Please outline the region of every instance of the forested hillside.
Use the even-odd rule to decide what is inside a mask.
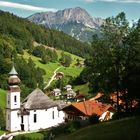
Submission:
[[[36,25],[30,22],[25,19],[20,18],[8,13],[1,11],[0,12],[0,34],[3,34],[11,38],[15,42],[16,50],[19,52],[26,48],[31,50],[32,48],[32,42],[34,41],[47,45],[51,47],[58,48],[62,50],[67,51],[69,52],[83,57],[91,53],[91,49],[89,45],[87,44],[82,43],[62,32],[56,31],[57,30],[46,29],[45,27]]]
[[[48,49],[41,46],[34,46],[32,43],[37,42],[44,45],[56,48],[76,54],[80,56],[86,56],[91,52],[91,48],[86,44],[82,43],[71,37],[67,35],[62,32],[57,31],[44,28],[44,27],[36,25],[35,24],[30,22],[25,19],[20,18],[8,13],[1,11],[0,12],[0,65],[1,63],[0,70],[0,88],[5,89],[7,89],[7,82],[6,80],[8,75],[7,74],[10,70],[12,66],[12,59],[14,59],[15,66],[19,74],[19,76],[22,81],[21,86],[22,92],[27,93],[31,93],[29,92],[35,88],[36,88],[38,82],[40,88],[44,88],[44,80],[43,78],[46,73],[45,70],[38,67],[36,65],[31,58],[32,56],[27,60],[24,56],[24,50],[28,51],[29,54],[36,56],[40,58],[41,58],[41,63],[45,64],[51,61],[55,62],[59,59],[55,50],[56,49]]]

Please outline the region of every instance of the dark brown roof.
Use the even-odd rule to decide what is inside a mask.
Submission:
[[[24,99],[23,104],[24,108],[27,109],[47,109],[52,107],[56,107],[56,106],[60,108],[61,108],[62,104],[62,103],[54,101],[48,97],[48,96],[43,93],[43,91],[42,91],[38,88],[36,89]]]
[[[9,92],[20,92],[21,91],[19,86],[17,85],[13,85],[15,86],[9,86],[8,89]]]
[[[13,75],[9,77],[8,80],[8,84],[11,85],[16,85],[20,84],[20,79],[17,77],[19,76]]]

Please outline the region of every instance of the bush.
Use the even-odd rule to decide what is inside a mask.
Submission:
[[[44,135],[40,133],[29,133],[31,134],[19,135],[14,137],[13,140],[44,140]]]
[[[55,135],[59,135],[65,133],[70,133],[74,132],[82,127],[81,126],[81,125],[79,121],[73,121],[69,122],[65,124],[61,124],[60,126],[52,128],[51,133]]]
[[[89,121],[91,124],[95,124],[99,123],[99,117],[97,115],[93,115],[89,117]]]
[[[68,123],[68,125],[67,132],[70,133],[75,132],[77,130],[81,127],[81,125],[79,121],[75,121]]]

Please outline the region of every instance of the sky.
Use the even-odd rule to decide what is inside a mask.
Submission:
[[[137,21],[140,17],[140,0],[0,0],[0,10],[7,11],[21,17],[27,17],[35,13],[39,12],[52,11],[54,12],[58,10],[62,10],[66,8],[70,8],[79,7],[84,8],[91,16],[96,17],[100,17],[104,19],[111,16],[114,16],[121,12],[125,12],[127,18],[130,22],[134,20],[135,21]]]

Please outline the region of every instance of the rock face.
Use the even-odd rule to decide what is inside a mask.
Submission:
[[[37,13],[28,17],[28,21],[29,20],[37,24],[40,24],[45,26],[46,27],[56,29],[62,31],[63,31],[68,34],[74,37],[79,40],[86,41],[90,41],[87,39],[90,39],[95,32],[98,31],[99,27],[102,25],[103,21],[103,19],[99,18],[92,18],[87,12],[87,11],[79,7],[75,7],[77,8],[72,8],[56,11],[58,12],[49,12]]]

